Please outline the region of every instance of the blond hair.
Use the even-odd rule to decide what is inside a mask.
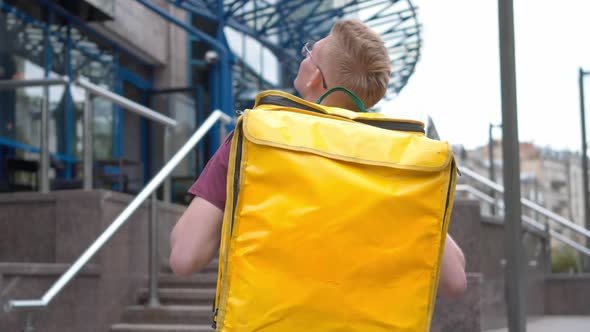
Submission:
[[[327,78],[329,87],[342,86],[352,91],[362,100],[366,108],[374,106],[385,94],[388,86],[390,75],[390,58],[383,41],[378,34],[358,20],[341,20],[336,22],[331,31],[331,41],[326,46],[321,58],[330,70]],[[349,97],[342,101],[348,109],[356,109]]]

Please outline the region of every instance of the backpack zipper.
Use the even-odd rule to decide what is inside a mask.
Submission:
[[[425,133],[423,126],[415,123],[396,121],[386,121],[367,119],[349,119],[354,121],[383,129],[401,131]],[[258,104],[267,104],[288,107],[297,108],[325,115],[331,115],[343,118],[342,116],[335,114],[329,114],[320,109],[312,107],[308,105],[297,102],[282,96],[272,95],[268,95],[263,97],[259,100]]]
[[[238,125],[233,135],[238,135],[238,139],[236,151],[233,182],[233,188],[234,188],[232,200],[233,200],[231,219],[229,234],[225,240],[227,241],[223,258],[220,264],[224,264],[222,271],[224,271],[218,279],[221,284],[219,288],[219,295],[218,293],[214,305],[213,312],[214,314],[212,326],[215,330],[217,327],[217,319],[219,311],[219,307],[221,306],[222,294],[226,288],[224,284],[227,279],[229,245],[231,242],[231,238],[233,231],[237,201],[240,189],[240,183],[239,179],[241,167],[242,151],[243,137],[241,134],[241,130]]]
[[[446,217],[450,203],[451,188],[453,184],[455,173],[456,173],[460,174],[456,165],[454,158],[453,158],[451,162],[451,167],[449,183],[447,191],[446,203],[444,212],[443,217],[443,222]],[[442,226],[444,230],[444,221]]]

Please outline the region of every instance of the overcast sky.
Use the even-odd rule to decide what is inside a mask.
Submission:
[[[487,143],[488,123],[501,123],[501,114],[497,0],[414,0],[423,29],[423,46],[420,60],[408,84],[397,98],[383,106],[383,110],[392,115],[418,116],[426,111],[432,116],[442,139],[470,148]],[[578,83],[578,69],[580,65],[590,72],[590,0],[514,0],[515,16],[517,85],[519,134],[520,140],[560,149],[580,150],[581,136]],[[590,75],[585,79],[587,108],[590,114]],[[501,137],[501,129],[497,129],[494,136]]]

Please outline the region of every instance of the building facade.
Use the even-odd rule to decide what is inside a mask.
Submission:
[[[174,130],[175,145],[186,140],[196,126],[194,100],[187,92],[166,92],[171,88],[187,88],[187,37],[184,31],[134,1],[1,1],[0,18],[0,60],[2,80],[28,80],[65,76],[71,79],[82,77],[93,83],[178,120],[182,124]],[[162,163],[162,127],[97,97],[92,101],[94,114],[93,123],[94,137],[93,142],[95,162],[107,164],[110,159],[123,158],[129,162],[129,185],[139,187]],[[86,91],[73,85],[53,87],[49,88],[49,149],[52,155],[52,178],[78,179],[82,154],[82,112]],[[40,113],[43,93],[40,86],[0,91],[1,140],[0,159],[38,160]],[[9,174],[15,171],[2,162],[0,174],[5,190],[10,190]],[[195,155],[177,170],[177,175],[192,175]],[[171,7],[164,1],[158,3],[182,20],[186,20],[186,12]]]
[[[538,147],[531,143],[524,142],[520,144],[521,195],[549,210],[585,228],[584,213],[584,207],[583,182],[580,154],[567,151],[555,151],[551,149]],[[492,175],[490,165],[490,144],[468,151],[463,150],[459,147],[455,147],[455,152],[459,159],[459,163],[488,178],[493,178],[496,183],[503,184],[502,173],[502,142],[496,139],[492,145],[492,153],[494,166]],[[565,232],[568,236],[578,239],[582,243],[582,238],[564,227],[550,222],[551,227],[560,232]],[[544,224],[547,220],[530,209],[523,207],[522,213]],[[482,204],[482,208],[485,213],[490,213],[489,206]]]

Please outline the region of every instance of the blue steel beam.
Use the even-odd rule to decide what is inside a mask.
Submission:
[[[248,16],[254,16],[247,19],[250,20],[256,17],[259,18],[266,14],[273,13],[279,5],[266,2],[266,6],[256,8],[248,11],[244,11],[238,14],[231,16],[237,19],[244,19]],[[285,2],[287,1],[280,1],[279,3],[283,12],[293,12],[302,7],[310,3],[309,2],[299,1]],[[257,3],[260,1],[253,1]]]
[[[27,152],[35,153],[40,154],[40,148],[36,147],[9,139],[0,136],[0,146],[4,146],[12,148],[21,150]],[[75,157],[62,154],[58,153],[50,153],[51,158],[73,164],[78,162],[79,160]]]
[[[227,9],[225,11],[224,15],[224,19],[227,19],[233,16],[237,10],[237,9],[241,7],[241,6],[238,5],[243,5],[243,1],[241,0],[238,0],[234,1],[228,5],[226,5]],[[235,9],[234,7],[235,5]]]
[[[189,34],[201,41],[207,43],[219,53],[219,61],[214,65],[214,69],[209,77],[209,84],[212,88],[210,94],[212,95],[211,102],[212,109],[220,109],[225,113],[232,116],[234,111],[233,78],[231,64],[233,61],[233,55],[227,44],[222,37],[224,25],[222,20],[223,14],[223,8],[219,7],[220,11],[217,15],[217,21],[219,25],[216,35],[216,39],[192,26],[181,21],[147,0],[135,0],[168,21],[183,29]],[[215,128],[211,130],[210,138],[211,142],[209,155],[212,155],[221,143],[219,140],[219,128]],[[179,6],[186,5],[182,1]]]
[[[0,2],[0,10],[4,12],[8,13],[25,22],[32,25],[34,27],[43,30],[47,29],[47,27],[37,21],[33,18],[17,10],[13,7],[5,3]],[[111,63],[109,61],[102,59],[94,52],[86,47],[82,46],[77,46],[76,49],[83,53],[83,54],[96,60],[104,64]],[[55,38],[66,45],[68,42],[67,38],[56,32],[49,30],[49,35]]]
[[[209,10],[205,7],[201,6],[195,6],[193,2],[181,0],[166,0],[170,3],[174,5],[179,7],[182,6],[187,6],[187,8],[191,8],[191,14],[205,20],[212,22],[217,22],[217,16],[205,10]]]
[[[182,28],[190,34],[205,42],[210,45],[221,54],[219,55],[224,59],[231,59],[232,55],[230,50],[224,45],[217,40],[205,33],[179,20],[165,11],[160,8],[149,1],[145,0],[135,0],[157,14],[178,26]]]
[[[358,11],[375,11],[372,15],[364,20],[370,27],[378,28],[389,49],[392,61],[395,65],[389,90],[398,93],[412,73],[419,58],[420,38],[420,26],[417,22],[415,9],[410,0],[352,0],[339,3],[338,7],[334,8],[332,2],[320,0],[311,1],[227,0],[223,2],[219,0],[167,0],[173,2],[179,7],[197,14],[194,8],[199,8],[201,13],[219,13],[222,7],[224,24],[239,32],[254,38],[263,46],[275,54],[281,61],[281,67],[288,69],[285,73],[289,76],[296,74],[300,58],[292,50],[298,49],[304,40],[316,40],[328,34],[332,22],[339,18]]]
[[[280,57],[292,61],[297,62],[298,58],[291,55],[287,52],[285,52],[284,45],[276,45],[275,43],[260,35],[258,31],[252,27],[242,24],[232,17],[226,20],[226,24],[235,30],[250,36],[258,40],[262,45],[270,50],[275,54]],[[191,3],[193,1],[183,1],[179,6],[184,9],[190,12],[191,8],[187,7],[187,3]]]
[[[255,30],[250,27],[243,25],[236,21],[232,17],[226,21],[228,26],[236,30],[236,31],[241,32],[256,39],[265,47],[271,51],[278,56],[283,57],[287,60],[298,60],[285,51],[284,45],[276,45],[274,42],[263,36],[258,35],[256,30]]]
[[[282,20],[277,20],[273,25],[267,26],[262,30],[261,29],[261,34],[264,34],[269,33],[268,31],[284,23]],[[315,12],[319,7],[321,4],[320,2],[316,2],[311,10],[311,12]],[[304,19],[300,24],[300,26],[305,26],[307,23],[308,25],[307,18],[304,18]],[[276,33],[280,33],[280,27]],[[281,8],[281,12],[282,11],[286,10],[283,8]],[[283,28],[287,26],[283,25]]]
[[[218,24],[218,28],[215,38],[186,23],[181,21],[167,12],[147,0],[135,0],[148,9],[184,30],[195,38],[208,44],[219,53],[219,61],[214,65],[214,69],[209,77],[209,83],[212,88],[210,94],[212,95],[211,102],[212,109],[220,109],[225,113],[231,116],[233,115],[234,100],[233,89],[233,80],[231,64],[234,60],[233,55],[224,38],[223,6],[217,6],[216,19]],[[211,139],[213,144],[211,144],[210,155],[214,152],[221,142],[218,142],[219,138],[219,128],[214,128],[211,133]],[[173,3],[182,6],[186,5],[185,1],[178,1]]]
[[[318,1],[310,2],[303,2],[299,1],[289,5],[285,5],[284,9],[282,10],[283,16],[282,18],[291,24],[296,25],[305,24],[306,19],[313,17],[317,17],[322,15],[327,16],[339,17],[343,14],[349,14],[356,11],[355,6],[360,2],[354,1],[341,5],[341,7],[325,9],[319,12],[316,11],[319,6],[323,3]],[[261,9],[256,12],[252,11],[235,15],[234,18],[240,21],[249,21],[255,19],[260,19],[269,15],[273,15],[276,11],[275,5],[270,5]],[[314,3],[316,9],[308,9],[302,17],[293,18],[288,16],[297,10]],[[365,6],[364,9],[374,7],[379,4],[388,3],[392,1],[390,0],[376,2],[369,6]]]
[[[48,8],[52,11],[65,18],[76,25],[77,28],[86,33],[92,35],[96,37],[102,42],[110,47],[123,53],[127,56],[142,64],[147,65],[145,62],[126,49],[121,47],[106,36],[90,27],[87,23],[83,21],[49,0],[33,0],[38,3]],[[4,4],[1,1],[0,4]]]
[[[242,26],[240,23],[236,22],[232,16],[225,21],[227,25],[238,31],[246,34],[257,39],[258,35],[255,30],[251,29],[252,28]],[[168,0],[168,2],[176,5],[180,8],[185,10],[193,15],[199,15],[203,14],[203,11],[197,12],[194,8],[189,5],[194,4],[203,2],[187,1],[178,1]],[[263,45],[268,48],[272,50],[276,49],[276,45],[272,44],[273,43],[263,41]],[[208,16],[213,15],[208,13],[207,13]],[[206,9],[210,11],[210,8]]]
[[[245,24],[252,21],[257,20],[265,19],[278,13],[278,11],[274,10],[267,11],[261,11],[254,15],[244,15],[237,17],[232,17],[236,20]],[[288,9],[284,9],[280,12],[281,14],[281,20],[292,26],[297,25],[304,24],[305,20],[299,21],[287,18],[284,15],[287,13],[291,13],[297,10],[298,8],[304,6],[302,5]],[[308,16],[307,14],[302,16]],[[316,17],[316,15],[313,16]]]

